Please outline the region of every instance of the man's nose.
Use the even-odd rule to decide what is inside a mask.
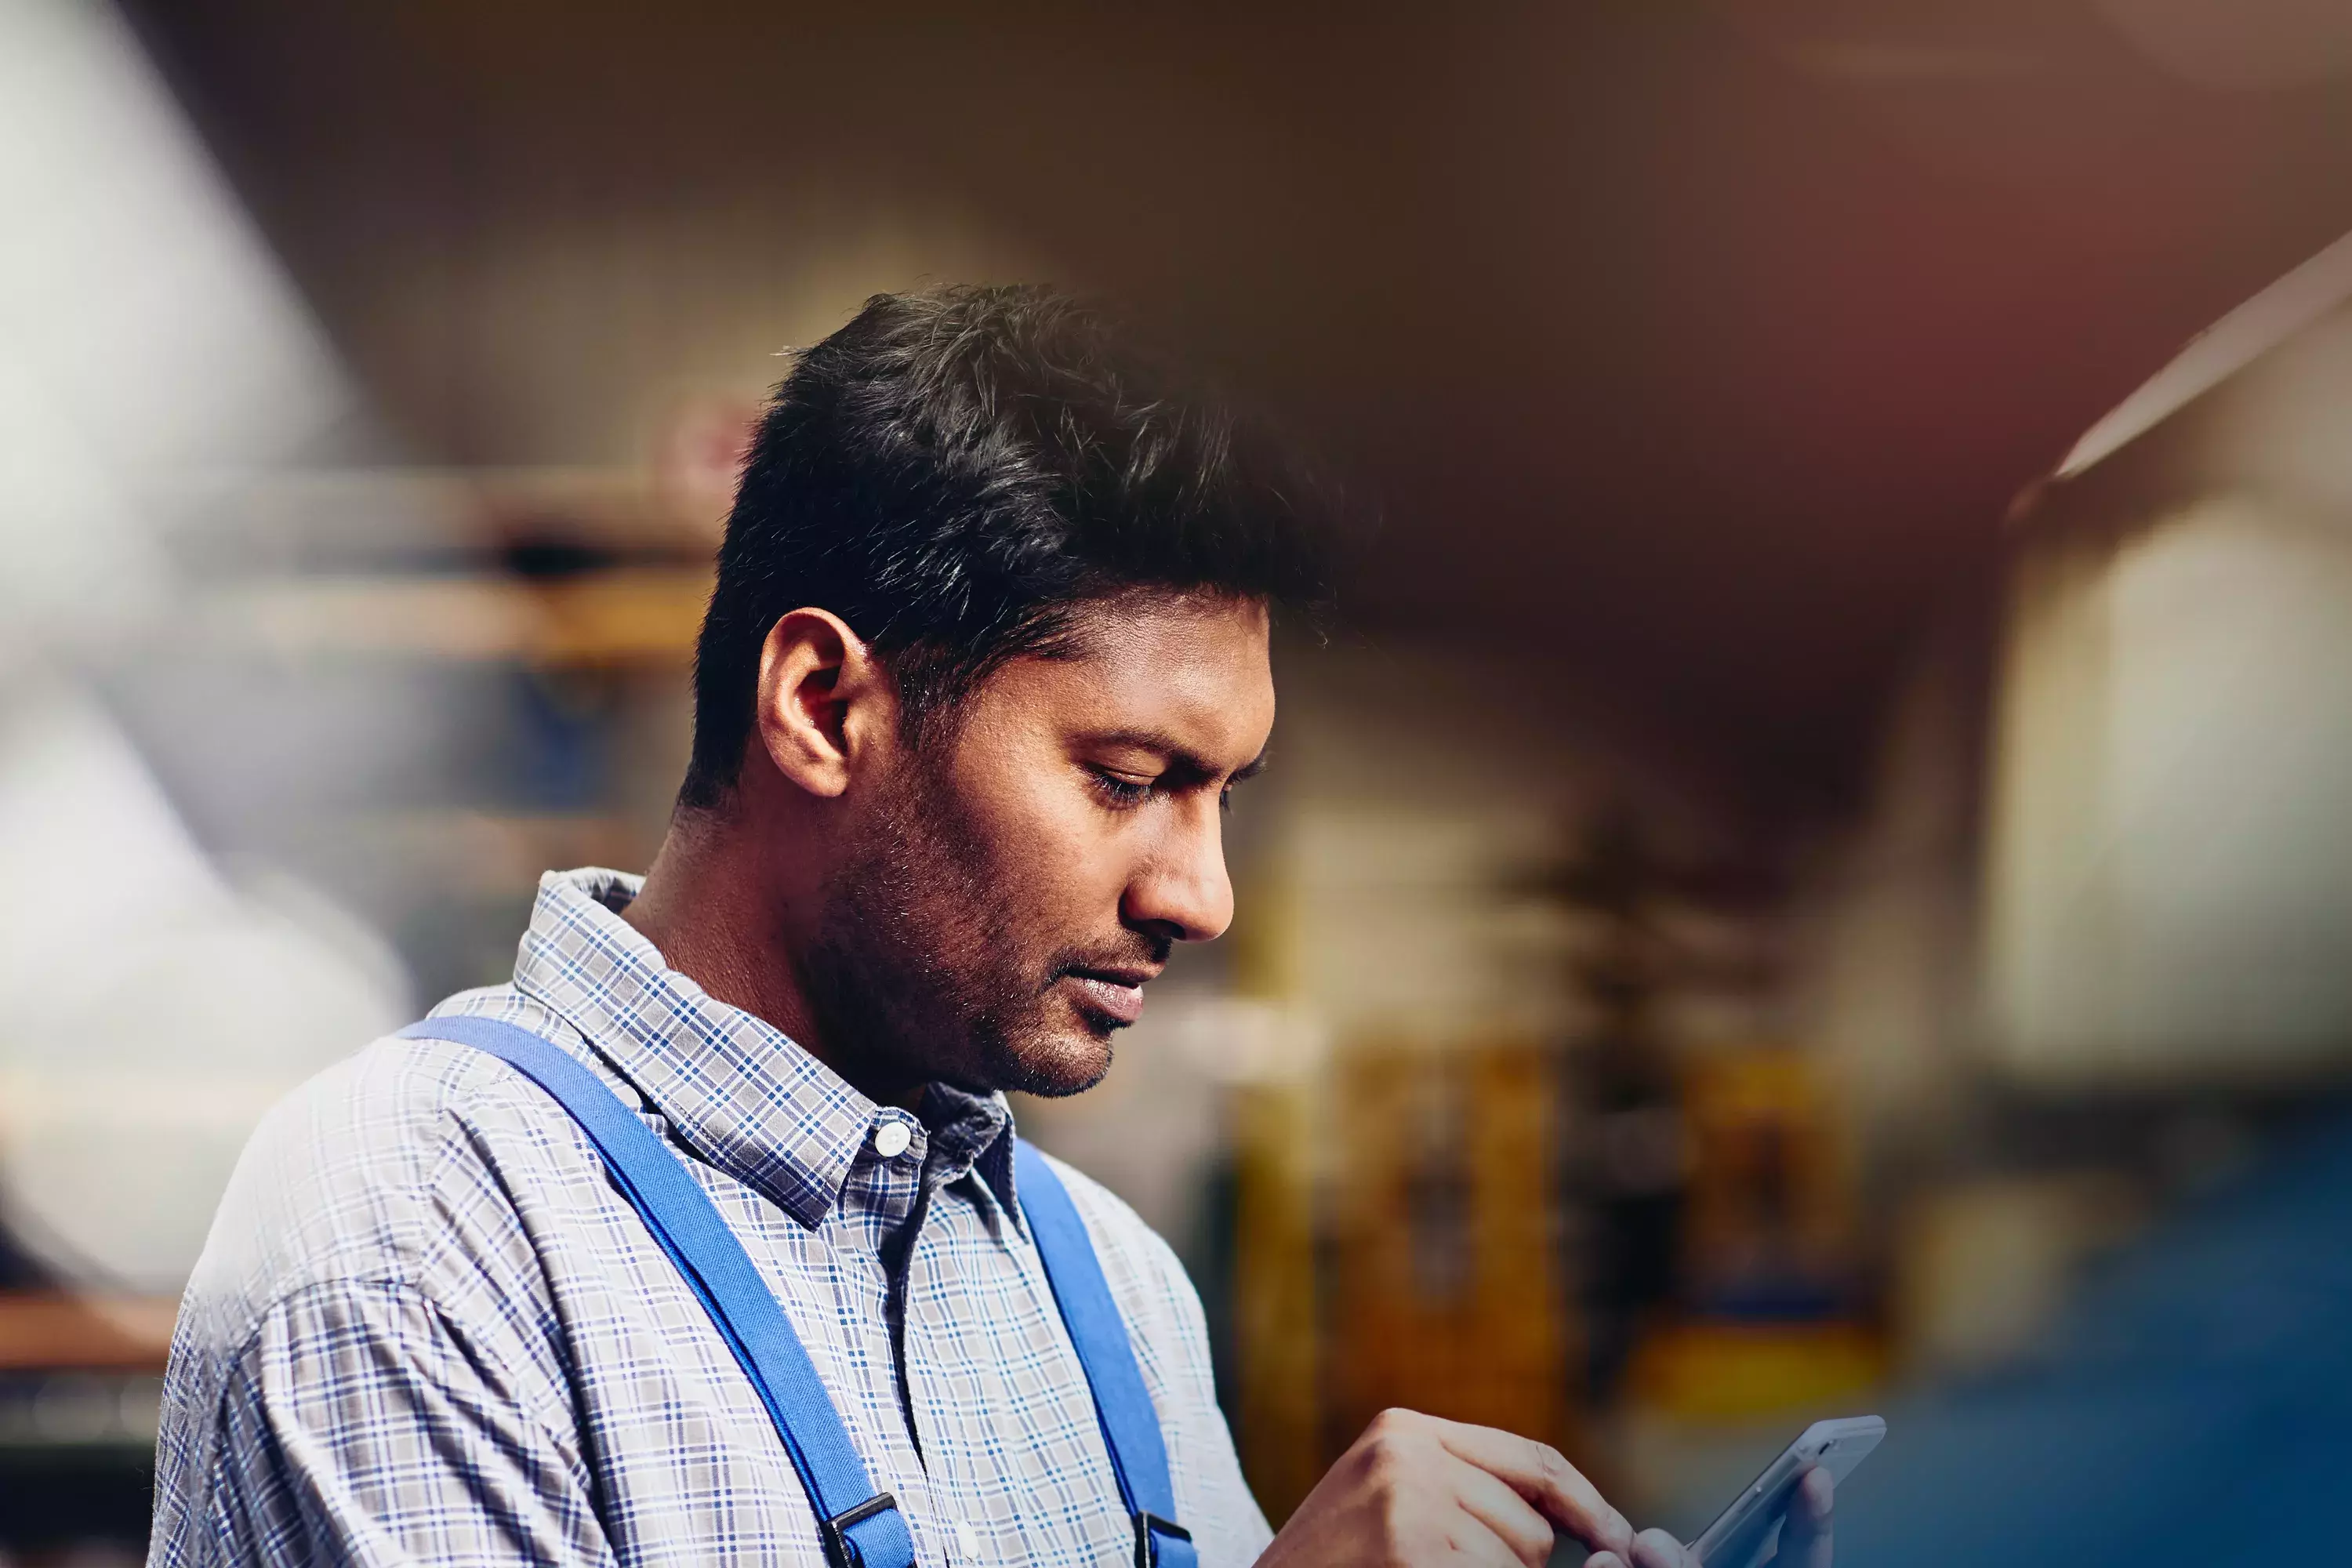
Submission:
[[[1204,809],[1181,812],[1129,884],[1122,911],[1125,922],[1133,928],[1151,930],[1174,941],[1212,941],[1229,928],[1234,913],[1234,896],[1222,846],[1222,815],[1212,801]]]

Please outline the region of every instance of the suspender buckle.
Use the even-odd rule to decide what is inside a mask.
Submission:
[[[1162,1568],[1161,1537],[1182,1543],[1181,1551],[1169,1553],[1168,1568],[1189,1568],[1196,1561],[1191,1533],[1181,1525],[1145,1511],[1138,1511],[1135,1516],[1137,1537],[1136,1568]]]
[[[847,1532],[856,1525],[887,1512],[895,1512],[898,1507],[894,1495],[885,1490],[823,1522],[822,1532],[828,1561],[837,1568],[865,1568],[866,1557]]]

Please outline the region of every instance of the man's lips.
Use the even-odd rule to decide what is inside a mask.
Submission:
[[[1067,974],[1089,1006],[1123,1025],[1133,1025],[1140,1016],[1144,1006],[1143,985],[1155,975],[1144,971],[1075,970]]]

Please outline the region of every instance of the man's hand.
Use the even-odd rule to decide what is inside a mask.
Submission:
[[[1545,1568],[1558,1532],[1642,1568],[1685,1568],[1681,1546],[1655,1531],[1637,1540],[1627,1521],[1555,1449],[1504,1432],[1391,1409],[1378,1416],[1307,1498],[1260,1560],[1260,1568],[1426,1568],[1438,1564],[1475,1564],[1481,1568]],[[1655,1557],[1644,1544],[1652,1534],[1668,1542],[1677,1557]]]
[[[1833,1479],[1826,1470],[1815,1467],[1801,1476],[1785,1518],[1774,1556],[1766,1560],[1763,1568],[1832,1568],[1832,1517],[1833,1502]],[[1699,1568],[1696,1558],[1666,1531],[1652,1529],[1636,1536],[1631,1556],[1634,1568]],[[1625,1560],[1613,1551],[1596,1551],[1585,1563],[1584,1568],[1624,1568]]]
[[[1767,1568],[1832,1568],[1832,1524],[1834,1482],[1828,1471],[1817,1467],[1807,1471],[1801,1480],[1783,1525],[1777,1553]]]
[[[1591,1551],[1585,1568],[1699,1568],[1687,1548],[1663,1529],[1634,1532],[1627,1521],[1556,1449],[1503,1432],[1394,1409],[1381,1414],[1312,1491],[1259,1560],[1259,1568],[1321,1568],[1325,1564],[1369,1568],[1432,1568],[1438,1564],[1544,1568],[1563,1534]],[[1804,1476],[1790,1507],[1773,1568],[1831,1568],[1832,1480],[1817,1468]]]

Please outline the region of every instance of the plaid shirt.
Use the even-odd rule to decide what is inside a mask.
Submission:
[[[694,1297],[559,1105],[502,1062],[463,1045],[383,1039],[320,1077],[269,1113],[240,1163],[182,1308],[166,1384],[151,1563],[822,1564],[812,1506],[756,1394]],[[672,1144],[714,1200],[786,1309],[877,1486],[897,1495],[923,1563],[1100,1564],[1132,1561],[1132,1539],[1087,1386],[1014,1201],[1006,1105],[932,1085],[919,1116],[869,1101],[772,1026],[706,995],[614,913],[635,893],[635,879],[584,870],[545,877],[511,985],[460,994],[436,1011],[504,1018],[549,1036],[586,1062]],[[1065,1172],[1127,1323],[1167,1440],[1176,1501],[1207,1565],[1248,1563],[1270,1539],[1214,1401],[1200,1303],[1167,1245],[1097,1184]],[[888,1122],[908,1129],[905,1152],[886,1160],[873,1140]]]

